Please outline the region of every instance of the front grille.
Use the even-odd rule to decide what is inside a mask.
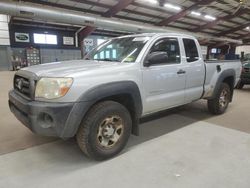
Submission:
[[[244,68],[244,72],[250,72],[250,68]]]
[[[33,97],[32,96],[32,92],[31,88],[32,89],[30,80],[27,78],[17,75],[15,75],[14,80],[14,89],[25,96],[29,98]]]

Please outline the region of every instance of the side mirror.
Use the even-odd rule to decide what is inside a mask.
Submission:
[[[149,67],[151,65],[155,64],[159,64],[166,63],[168,60],[168,53],[166,52],[160,51],[156,51],[158,52],[154,52],[150,53],[146,59],[145,63],[144,61],[144,66]]]

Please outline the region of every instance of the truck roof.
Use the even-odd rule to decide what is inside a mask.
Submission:
[[[170,35],[168,36],[182,37],[191,38],[195,39],[195,37],[193,36],[180,33],[140,33],[142,34],[137,34],[127,35],[119,37],[116,38],[131,37],[150,37],[163,36]]]

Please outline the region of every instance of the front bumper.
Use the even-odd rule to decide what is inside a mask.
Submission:
[[[244,75],[246,74],[242,74],[241,78],[241,82],[245,84],[250,84],[250,74]]]
[[[20,121],[33,132],[40,135],[49,136],[54,136],[64,138],[68,138],[73,137],[76,133],[83,117],[87,110],[88,106],[87,102],[64,103],[42,102],[28,100],[24,98],[18,94],[12,89],[9,93],[9,106],[11,111],[16,117]]]

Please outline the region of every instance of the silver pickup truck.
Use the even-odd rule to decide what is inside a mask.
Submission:
[[[138,122],[141,117],[157,112],[189,103],[201,99],[207,99],[209,111],[214,114],[223,114],[232,100],[234,88],[240,77],[241,69],[241,61],[212,61],[204,62],[198,41],[193,36],[171,33],[165,34],[144,34],[124,36],[108,40],[89,53],[83,60],[79,60],[51,63],[28,67],[18,71],[14,77],[14,89],[9,92],[9,105],[11,110],[22,123],[35,133],[48,136],[55,136],[65,139],[76,136],[80,149],[88,156],[96,160],[102,160],[112,157],[120,152],[126,144],[131,133],[137,135],[139,134]]]

